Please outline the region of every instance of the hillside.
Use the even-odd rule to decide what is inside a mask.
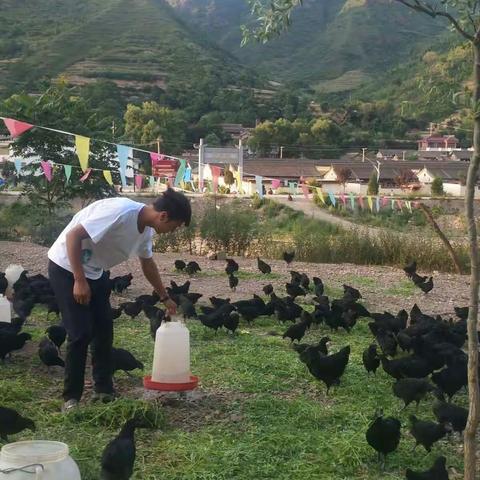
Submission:
[[[2,23],[7,26],[0,31],[0,52],[3,59],[0,63],[0,84],[12,91],[23,85],[35,85],[42,79],[63,75],[73,83],[82,84],[101,78],[111,79],[131,93],[156,88],[164,90],[171,84],[185,84],[194,83],[196,78],[219,77],[225,85],[230,84],[244,70],[233,57],[197,35],[177,17],[171,7],[163,0],[86,0],[82,2],[70,0],[3,0],[2,5]]]
[[[424,47],[433,41],[438,33],[443,31],[440,24],[425,16],[419,15],[402,6],[386,0],[306,0],[303,6],[294,12],[292,25],[289,31],[265,45],[255,44],[240,48],[240,24],[252,25],[253,21],[245,1],[233,0],[168,0],[185,21],[202,28],[214,42],[249,65],[255,65],[271,75],[284,80],[301,80],[315,86],[321,81],[335,79],[346,74],[349,81],[341,83],[347,90],[356,87],[366,78],[382,74],[390,67],[407,60],[419,45]]]

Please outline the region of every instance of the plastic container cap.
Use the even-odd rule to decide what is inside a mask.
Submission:
[[[69,455],[69,446],[61,442],[37,440],[33,441],[24,441],[8,444],[2,447],[0,454],[0,458],[5,461],[11,463],[38,463],[43,464],[51,462],[57,462],[66,459]]]

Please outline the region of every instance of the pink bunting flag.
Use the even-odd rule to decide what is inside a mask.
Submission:
[[[345,194],[343,191],[340,195],[340,199],[345,206],[346,204],[346,199]]]
[[[52,180],[52,173],[53,173],[52,169],[52,165],[50,162],[41,160],[41,166],[45,176],[48,182],[51,182]]]
[[[418,208],[420,204],[420,202],[416,201],[415,200],[412,204],[412,205],[414,208]]]
[[[84,174],[80,179],[81,183],[82,182],[86,181],[89,177],[92,171],[92,168],[87,168]]]
[[[386,207],[388,204],[388,198],[384,196],[383,196],[381,200],[381,203],[382,207]]]
[[[34,125],[24,122],[23,122],[8,118],[4,118],[3,120],[5,125],[9,131],[11,136],[14,138],[18,137],[18,136],[34,127]]]
[[[402,200],[398,199],[397,202],[397,204],[400,210],[402,210],[402,205],[403,207]]]
[[[358,202],[361,208],[364,209],[364,204],[363,197],[364,196],[360,195],[358,197]]]
[[[278,189],[281,183],[282,182],[278,179],[272,179],[271,184],[272,189]]]
[[[141,189],[143,185],[143,175],[136,174],[135,177],[135,185],[137,189]]]
[[[309,187],[307,185],[303,184],[301,186],[302,191],[304,195],[307,200],[309,199]]]
[[[218,180],[222,170],[221,169],[220,167],[216,166],[211,166],[212,177],[213,189],[214,192],[217,192],[218,188]]]

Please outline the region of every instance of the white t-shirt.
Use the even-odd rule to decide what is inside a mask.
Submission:
[[[138,231],[137,221],[139,212],[145,205],[123,197],[117,197],[96,201],[76,214],[59,236],[48,252],[48,258],[61,267],[71,272],[72,270],[66,248],[66,234],[77,225],[82,225],[91,238],[82,240],[82,264],[86,277],[94,280],[100,278],[103,272],[135,255],[144,258],[152,258],[152,241],[154,230],[150,227],[145,227],[143,234]]]

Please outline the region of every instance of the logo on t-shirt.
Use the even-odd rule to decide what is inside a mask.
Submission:
[[[89,262],[92,256],[92,250],[88,249],[83,249],[81,252],[81,263],[85,265],[86,264]]]

